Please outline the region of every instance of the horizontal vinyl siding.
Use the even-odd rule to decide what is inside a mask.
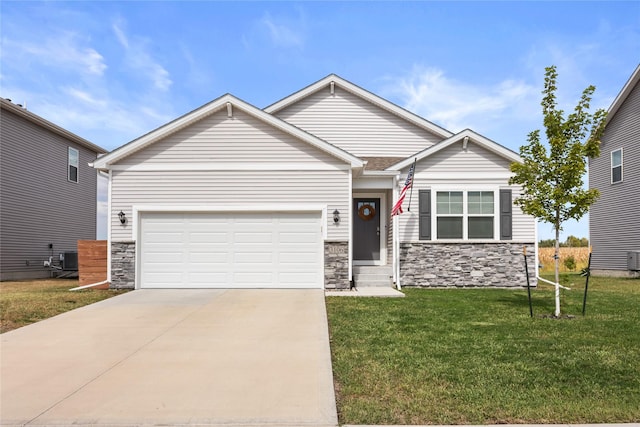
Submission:
[[[413,187],[413,194],[410,205],[408,195],[403,205],[404,212],[399,219],[401,241],[419,241],[418,215],[419,211],[418,198],[419,190],[436,188],[444,191],[448,188],[455,190],[465,190],[478,191],[484,188],[488,191],[495,190],[495,198],[499,197],[499,189],[512,189],[512,201],[520,194],[521,190],[518,186],[508,186],[508,179],[510,162],[494,153],[487,150],[475,144],[469,144],[466,152],[462,150],[462,143],[457,143],[428,157],[417,163]],[[524,214],[518,206],[514,205],[512,215],[513,241],[535,242],[535,218]],[[403,183],[409,168],[405,168],[402,172],[400,181]],[[495,212],[495,220],[499,222],[499,214]],[[432,236],[436,236],[433,229]]]
[[[129,156],[118,163],[120,165],[183,163],[198,163],[251,162],[265,164],[276,162],[289,162],[301,167],[319,163],[345,166],[345,163],[319,149],[288,134],[237,109],[233,110],[233,118],[228,118],[226,109],[217,112]]]
[[[328,213],[327,218],[328,236],[330,240],[348,240],[349,223],[348,219],[349,205],[351,197],[349,190],[349,171],[334,171],[262,171],[258,172],[246,171],[233,173],[216,171],[168,172],[114,171],[112,180],[112,206],[111,217],[112,236],[114,240],[128,240],[132,239],[130,222],[122,227],[116,214],[122,209],[131,220],[132,205],[168,205],[205,206],[212,209],[224,209],[231,206],[279,205],[284,210],[288,205],[326,205]],[[336,208],[341,212],[341,221],[338,225],[334,224],[332,213]]]
[[[469,143],[466,151],[462,149],[462,142],[457,142],[444,149],[437,152],[419,162],[416,167],[416,174],[420,173],[429,176],[438,177],[438,175],[446,176],[453,175],[458,176],[462,179],[469,178],[476,178],[475,174],[489,174],[509,172],[511,162],[508,160],[474,143]]]
[[[600,190],[600,197],[590,209],[590,237],[593,248],[592,265],[593,270],[609,269],[616,270],[627,270],[627,251],[640,251],[640,85],[637,84],[607,126],[602,140],[600,157],[590,161],[589,172],[590,187]],[[611,151],[623,148],[623,182],[611,185]]]
[[[50,257],[49,243],[53,244],[53,253],[56,259],[60,252],[77,250],[77,239],[96,239],[96,171],[87,164],[95,160],[96,154],[83,147],[32,123],[6,110],[2,110],[0,126],[0,183],[0,252],[2,277],[15,277],[21,273],[42,273],[44,277],[49,274],[43,267],[43,261]],[[67,181],[68,146],[79,150],[79,183]]]
[[[333,96],[327,87],[278,112],[277,116],[343,149],[356,156],[364,156],[399,157],[408,156],[427,148],[440,141],[441,138],[415,125],[336,86]]]

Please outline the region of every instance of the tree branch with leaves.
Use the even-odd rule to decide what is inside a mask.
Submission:
[[[509,183],[522,185],[523,194],[513,201],[524,213],[531,215],[544,222],[552,224],[555,232],[555,264],[556,304],[555,315],[560,317],[559,278],[559,255],[560,233],[563,223],[570,219],[578,220],[586,214],[599,195],[598,189],[585,189],[583,179],[587,169],[587,159],[598,157],[600,153],[600,141],[605,128],[606,111],[602,108],[590,114],[590,103],[596,87],[590,86],[585,89],[573,112],[566,117],[564,111],[557,107],[557,71],[555,65],[546,68],[542,103],[543,123],[545,128],[546,144],[541,140],[540,130],[535,130],[528,134],[528,145],[520,147],[520,156],[524,162],[511,164],[511,170],[514,174]]]

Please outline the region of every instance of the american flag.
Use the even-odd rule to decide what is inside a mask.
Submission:
[[[400,196],[397,202],[394,206],[391,213],[392,216],[397,215],[403,213],[402,204],[405,198],[407,192],[412,185],[415,167],[415,160],[414,162],[409,170],[404,186],[400,194]]]

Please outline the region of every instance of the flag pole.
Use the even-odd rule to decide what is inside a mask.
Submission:
[[[411,187],[409,203],[407,209],[408,213],[410,210],[411,203],[413,188],[413,182],[415,175],[415,167],[417,160],[417,158],[418,157],[414,158],[414,162],[411,169],[409,169],[413,171],[413,176],[411,179]]]

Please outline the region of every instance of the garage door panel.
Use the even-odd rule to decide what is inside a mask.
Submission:
[[[139,255],[140,287],[179,288],[231,288],[235,287],[252,288],[321,288],[323,251],[320,213],[279,213],[275,212],[235,213],[145,213],[141,214]]]

